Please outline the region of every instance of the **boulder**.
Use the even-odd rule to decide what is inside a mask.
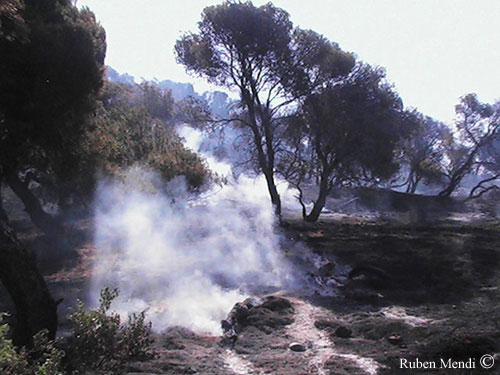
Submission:
[[[321,330],[333,331],[337,326],[338,328],[338,323],[337,323],[334,321],[326,319],[319,319],[314,322],[315,327]]]
[[[348,338],[352,337],[352,330],[344,326],[339,326],[335,331],[335,336],[339,337],[340,338]]]
[[[223,343],[234,344],[239,334],[244,331],[247,327],[253,327],[267,334],[271,334],[275,330],[283,326],[293,323],[293,307],[291,302],[284,298],[276,296],[267,296],[260,300],[253,298],[247,299],[234,305],[225,320],[221,321],[221,325],[224,333]]]
[[[303,352],[307,349],[305,345],[300,343],[294,342],[289,345],[289,349],[296,352]]]
[[[402,343],[403,341],[401,336],[395,334],[393,335],[392,335],[387,338],[388,342],[394,345],[398,345]]]

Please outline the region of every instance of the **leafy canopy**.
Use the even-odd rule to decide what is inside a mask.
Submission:
[[[93,12],[85,8],[79,10],[67,0],[34,0],[14,1],[10,0],[0,10],[0,80],[0,154],[3,166],[18,170],[27,163],[36,164],[39,169],[48,169],[51,161],[67,156],[73,146],[77,145],[82,134],[82,120],[92,109],[93,97],[101,87],[106,42],[104,29],[96,22]]]
[[[269,73],[273,70],[278,71],[281,62],[290,57],[288,47],[291,37],[292,25],[287,12],[270,4],[255,8],[251,2],[238,3],[234,2],[226,2],[222,4],[205,8],[203,12],[198,34],[185,34],[175,45],[178,61],[186,66],[188,70],[205,77],[210,81],[219,85],[243,87],[250,79],[259,79],[251,73]],[[271,80],[272,74],[266,74],[267,80]],[[241,74],[246,71],[245,77]]]
[[[311,136],[319,159],[324,162],[325,166],[332,171],[335,178],[341,181],[366,177],[367,173],[375,177],[386,178],[393,174],[397,166],[393,161],[394,146],[403,134],[404,130],[400,125],[400,112],[402,108],[402,103],[396,92],[384,80],[385,75],[382,69],[359,64],[349,77],[340,83],[312,95],[305,100],[304,111],[307,127],[307,131]]]

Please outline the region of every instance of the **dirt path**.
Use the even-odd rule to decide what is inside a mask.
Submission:
[[[287,327],[287,334],[291,336],[294,341],[300,342],[308,347],[306,357],[309,362],[309,368],[315,373],[319,375],[327,375],[324,365],[329,358],[336,353],[333,348],[333,343],[325,332],[320,330],[315,327],[314,323],[319,316],[324,315],[323,310],[299,299],[292,299],[295,310],[295,319],[293,324]]]
[[[245,357],[247,356],[237,354],[232,349],[228,349],[222,354],[222,358],[226,367],[234,374],[239,375],[259,375],[263,373],[256,369],[252,363]]]
[[[336,348],[334,343],[326,332],[317,328],[315,323],[318,319],[327,317],[332,314],[323,308],[317,307],[299,299],[292,300],[296,313],[294,323],[288,327],[287,333],[298,341],[302,341],[310,348],[307,355],[309,362],[309,367],[311,370],[310,374],[326,375],[330,373],[326,366],[327,362],[334,357],[347,360],[351,362],[364,373],[368,375],[376,375],[381,365],[371,358],[363,357],[353,353],[342,353]]]

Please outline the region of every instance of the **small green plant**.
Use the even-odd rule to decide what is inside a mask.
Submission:
[[[123,368],[127,362],[133,359],[144,359],[151,356],[151,345],[153,341],[151,334],[151,323],[145,323],[145,312],[129,315],[128,324],[122,325],[119,314],[110,310],[112,302],[118,295],[117,289],[104,288],[101,292],[100,301],[100,306],[96,309],[85,311],[83,303],[79,301],[75,312],[70,315],[71,331],[72,335],[70,339],[68,350],[68,369],[74,373],[83,373],[89,370],[103,374],[122,373]]]
[[[55,347],[54,342],[47,339],[47,331],[42,331],[35,335],[32,349],[22,348],[18,350],[14,347],[11,340],[7,339],[8,328],[7,324],[2,324],[4,315],[0,314],[0,374],[5,375],[60,375],[63,373],[61,363],[65,353],[61,350]]]

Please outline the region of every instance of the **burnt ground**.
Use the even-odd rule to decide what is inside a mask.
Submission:
[[[463,215],[420,224],[396,217],[363,215],[329,214],[318,223],[308,224],[290,216],[285,222],[285,235],[292,243],[299,241],[306,245],[293,250],[313,253],[330,260],[331,266],[318,272],[325,281],[344,265],[349,267],[351,277],[341,282],[336,297],[316,294],[298,296],[284,291],[245,305],[244,314],[230,321],[231,330],[223,337],[199,335],[183,328],[173,327],[157,337],[154,346],[155,357],[150,361],[129,364],[128,374],[366,374],[498,374],[500,366],[482,371],[479,362],[481,355],[500,353],[500,222],[471,215]],[[16,209],[11,221],[23,242],[37,253],[41,269],[55,298],[65,298],[60,310],[62,332],[68,329],[64,316],[78,298],[85,300],[86,289],[95,255],[91,237],[92,223],[89,219],[75,219],[73,223],[75,230],[72,240],[74,251],[56,250],[29,223],[22,211]],[[453,369],[421,370],[400,368],[401,359],[415,362],[416,357],[421,361],[434,361],[439,368],[441,359],[465,362],[472,357],[474,369]],[[9,310],[10,306],[5,290],[0,290],[0,310]],[[291,343],[296,343],[295,348],[303,351],[290,350]],[[10,211],[17,205],[13,201]]]
[[[350,265],[353,269],[353,277],[342,288],[342,299],[312,298],[313,304],[324,307],[330,317],[352,330],[352,339],[334,338],[336,350],[350,352],[373,359],[380,364],[378,374],[433,373],[437,371],[419,371],[400,368],[400,358],[434,361],[453,359],[459,361],[476,358],[476,370],[443,369],[437,373],[480,373],[479,358],[485,354],[493,354],[500,351],[500,227],[497,221],[484,219],[467,222],[460,220],[445,220],[424,224],[402,224],[398,221],[390,220],[380,223],[381,219],[373,221],[341,214],[341,219],[326,220],[310,225],[297,221],[290,222],[291,230],[314,251],[324,256],[333,256],[338,262]],[[342,373],[335,366],[327,366],[333,374]],[[483,373],[499,373],[497,368]]]
[[[485,354],[494,355],[500,351],[500,233],[498,222],[485,220],[468,222],[450,220],[421,225],[376,220],[346,215],[341,217],[331,217],[314,224],[306,224],[299,220],[287,220],[287,235],[306,244],[307,250],[350,267],[352,278],[342,284],[338,297],[325,297],[319,294],[299,298],[283,292],[270,297],[274,304],[265,298],[258,303],[251,301],[237,321],[237,329],[225,338],[197,336],[183,329],[175,328],[160,337],[156,344],[158,358],[150,362],[132,365],[132,373],[173,374],[366,374],[497,374],[499,366],[486,370],[481,368],[479,360]],[[416,361],[436,362],[437,370],[400,368],[401,360]],[[475,368],[440,369],[441,359],[455,361],[457,366],[468,363]],[[293,343],[301,344],[304,351],[294,352],[288,347]],[[335,266],[329,271],[335,274]]]

